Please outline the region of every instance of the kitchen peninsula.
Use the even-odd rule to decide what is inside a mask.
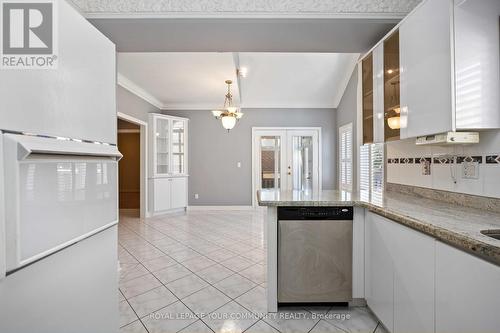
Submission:
[[[380,192],[379,195],[341,191],[323,191],[317,192],[262,190],[257,193],[259,206],[267,206],[266,232],[268,257],[267,273],[268,277],[268,312],[278,311],[278,208],[283,207],[354,207],[352,242],[352,301],[366,300],[368,305],[390,331],[398,320],[407,321],[411,311],[417,311],[415,318],[428,315],[434,318],[436,313],[451,311],[445,307],[456,298],[477,299],[486,304],[500,306],[500,296],[498,290],[492,293],[491,282],[500,280],[500,240],[486,235],[500,228],[500,213],[495,209],[496,199],[485,198],[480,207],[467,207],[463,204],[441,201],[411,192],[397,191]],[[437,321],[451,319],[462,321],[459,317],[465,313],[466,305],[447,316],[436,317]],[[398,299],[397,289],[400,282],[412,287],[405,299]],[[485,314],[480,316],[490,323],[496,316],[485,306]],[[451,283],[445,279],[452,278],[455,273],[469,278]],[[406,265],[403,276],[398,276],[399,264]],[[398,305],[398,310],[394,312],[394,304]],[[387,300],[392,304],[388,310]],[[388,288],[388,294],[382,293]]]

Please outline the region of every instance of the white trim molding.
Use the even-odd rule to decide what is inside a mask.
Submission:
[[[166,109],[162,102],[148,92],[132,81],[124,76],[123,74],[117,72],[117,84],[149,103],[154,106],[161,110]]]
[[[148,168],[148,141],[148,126],[147,122],[141,120],[120,112],[117,112],[117,118],[133,123],[140,126],[139,132],[140,134],[140,217],[145,218],[149,217],[148,209],[149,205],[148,200],[148,176],[147,172]]]
[[[203,0],[195,1],[187,0],[165,1],[131,0],[127,1],[117,0],[71,0],[90,18],[212,18],[336,18],[401,18],[414,8],[421,0],[381,0],[377,1],[355,0],[316,0],[298,1],[276,0],[265,0],[257,2],[249,0],[237,0],[221,1]]]

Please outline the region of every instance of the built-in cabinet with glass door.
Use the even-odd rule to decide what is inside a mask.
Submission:
[[[188,147],[187,141],[188,119],[160,114],[149,114],[149,179],[149,210],[153,215],[180,209],[187,207],[188,185],[188,178],[187,169],[188,157],[187,153]]]
[[[374,124],[373,119],[373,75],[373,56],[371,52],[363,59],[361,63],[362,69],[362,110],[363,132],[363,144],[368,144],[373,143],[373,128]]]
[[[363,130],[363,144],[376,143],[381,143],[400,139],[400,95],[399,42],[399,33],[397,30],[392,34],[380,43],[368,54],[361,60],[362,82],[362,108]]]

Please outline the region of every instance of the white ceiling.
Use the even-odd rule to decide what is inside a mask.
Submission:
[[[248,77],[240,79],[240,86],[243,104],[246,108],[336,108],[339,103],[360,54],[338,53],[239,53],[239,66],[248,68]]]
[[[233,92],[235,102],[246,108],[336,108],[343,93],[360,54],[340,53],[163,53],[118,53],[118,83],[161,109],[197,109],[206,110],[222,106],[226,89],[224,81],[230,78],[234,83]],[[247,77],[236,80],[236,69],[238,62],[240,67],[245,67],[249,70]]]
[[[163,109],[209,109],[220,107],[223,102],[227,87],[224,80],[230,79],[236,82],[236,72],[232,53],[202,53],[118,53],[118,60],[119,84],[124,82],[129,90],[138,90],[140,95],[156,106]],[[236,84],[232,88],[235,102],[239,103],[239,94]]]

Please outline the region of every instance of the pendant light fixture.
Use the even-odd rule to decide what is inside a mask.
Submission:
[[[221,120],[223,127],[229,131],[229,130],[233,129],[239,119],[243,118],[243,113],[239,109],[239,108],[233,105],[233,100],[231,91],[231,87],[232,81],[227,79],[225,82],[228,86],[227,94],[225,96],[224,105],[222,109],[214,110],[212,112],[213,116],[217,119]]]

